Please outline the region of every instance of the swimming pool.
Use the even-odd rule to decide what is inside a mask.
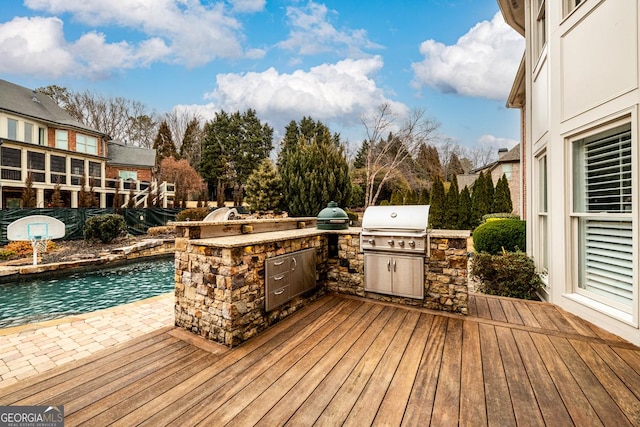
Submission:
[[[150,260],[139,261],[92,271],[72,273],[63,277],[49,278],[14,284],[0,284],[0,328],[10,327],[94,311],[132,302],[173,291],[175,282],[174,275],[175,263],[174,258],[163,257]]]

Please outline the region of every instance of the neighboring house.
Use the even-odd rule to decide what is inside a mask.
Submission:
[[[149,187],[156,188],[152,175],[153,165],[146,166],[149,155],[155,157],[155,153],[150,150],[129,150],[128,159],[121,155],[119,163],[113,166],[119,169],[112,169],[109,160],[109,136],[84,125],[73,118],[47,95],[0,79],[0,209],[20,207],[22,193],[30,174],[36,194],[37,207],[47,207],[51,201],[55,185],[59,182],[63,202],[66,207],[78,207],[78,198],[81,188],[81,182],[85,181],[85,190],[92,186],[102,207],[112,207],[115,190],[118,185],[125,204],[129,197],[129,185],[134,187],[139,207],[146,201],[142,193]],[[127,183],[115,178],[121,175],[112,172],[121,169],[141,174]],[[164,204],[174,195],[170,191],[162,195]],[[141,168],[141,157],[146,167]]]
[[[510,191],[513,209],[512,213],[520,215],[524,218],[522,206],[523,204],[522,189],[522,179],[520,161],[520,143],[510,150],[504,149],[499,150],[498,155],[498,160],[482,167],[471,171],[467,174],[463,174],[457,175],[458,185],[461,190],[466,186],[471,190],[481,171],[485,174],[490,173],[495,187],[498,181],[504,174],[507,178]]]
[[[498,0],[506,22],[526,38],[526,52],[507,105],[522,109],[524,120],[522,145],[529,188],[527,199],[527,251],[534,259],[546,282],[544,298],[636,344],[640,344],[639,316],[640,246],[639,139],[640,76],[639,7],[637,0]]]

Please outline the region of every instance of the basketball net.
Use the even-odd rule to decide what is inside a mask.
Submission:
[[[47,251],[48,244],[50,240],[51,240],[49,236],[43,236],[36,238],[30,238],[31,245],[33,249],[33,266],[37,265],[38,253],[43,253]]]

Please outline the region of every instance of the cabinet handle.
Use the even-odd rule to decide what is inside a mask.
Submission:
[[[284,293],[284,289],[281,289],[274,291],[274,295],[280,295]]]
[[[391,271],[391,267],[390,269],[391,264],[391,260],[388,260],[387,267],[388,271]]]
[[[279,266],[283,265],[284,261],[284,260],[281,261],[272,263],[275,265],[273,266]]]
[[[279,276],[274,276],[274,281],[278,281],[282,280],[285,276],[283,275]]]
[[[396,269],[396,262],[394,259],[393,264],[393,270],[395,273]]]
[[[295,271],[297,267],[297,260],[294,258],[292,258],[292,264],[293,262],[292,270]]]

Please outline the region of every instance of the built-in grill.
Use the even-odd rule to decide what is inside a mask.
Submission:
[[[373,206],[366,209],[362,219],[361,248],[364,253],[365,291],[422,299],[424,295],[424,262],[429,250],[428,234],[427,229],[429,209],[429,205],[409,205],[407,206]]]

